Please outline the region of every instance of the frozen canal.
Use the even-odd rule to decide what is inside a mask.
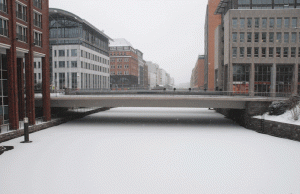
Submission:
[[[186,194],[195,193],[223,193],[277,194],[287,193],[300,194],[300,142],[283,139],[261,134],[242,128],[214,111],[205,109],[190,109],[162,108],[158,109],[148,108],[116,108],[109,111],[94,114],[77,121],[71,122],[35,133],[30,135],[31,144],[20,144],[24,137],[16,139],[0,144],[15,146],[14,150],[9,151],[0,156],[0,193],[6,194],[27,193],[35,194],[86,193],[114,193],[119,194],[126,193],[130,194],[141,193],[173,194],[178,193]]]

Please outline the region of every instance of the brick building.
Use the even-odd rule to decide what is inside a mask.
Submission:
[[[203,55],[199,55],[196,63],[195,66],[192,71],[191,79],[190,83],[190,87],[194,89],[198,89],[203,90],[204,88],[204,70],[205,56]]]
[[[43,116],[46,121],[51,120],[50,105],[50,96],[49,57],[49,34],[48,25],[49,21],[48,16],[49,9],[48,0],[2,0],[0,5],[0,59],[0,82],[1,93],[0,116],[1,125],[9,124],[10,129],[19,129],[19,120],[23,120],[25,116],[29,118],[29,124],[35,124],[35,110],[34,87],[34,75],[33,64],[34,58],[41,58],[42,64],[42,76],[43,98]],[[24,92],[26,90],[26,105],[25,103]],[[26,80],[24,84],[24,79]]]
[[[207,9],[206,9],[205,30],[205,75],[204,73],[205,79],[204,77],[205,84],[205,88],[209,90],[215,90],[215,69],[214,65],[215,55],[215,47],[214,43],[215,39],[215,30],[221,23],[221,16],[219,15],[215,15],[214,13],[220,1],[221,0],[208,0]]]
[[[126,89],[130,88],[134,89],[138,87],[139,68],[138,63],[138,58],[137,51],[133,47],[127,40],[123,39],[114,39],[114,40],[110,42],[110,64],[111,89]]]

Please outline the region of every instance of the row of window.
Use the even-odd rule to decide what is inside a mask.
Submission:
[[[117,65],[118,70],[119,69],[122,69],[123,67],[123,65]],[[129,65],[124,65],[124,68],[127,69],[129,68]],[[115,69],[115,65],[111,65],[111,69]]]
[[[82,57],[98,62],[109,65],[109,60],[106,59],[96,55],[90,53],[85,51],[81,50],[81,57]]]
[[[239,27],[241,29],[248,28],[252,28],[253,26],[256,28],[261,28],[266,29],[267,27],[272,28],[278,28],[278,29],[282,28],[282,24],[284,28],[288,28],[292,27],[293,28],[297,28],[298,24],[298,18],[296,17],[291,17],[293,18],[287,17],[283,17],[285,18],[280,17],[274,18],[273,17],[269,18],[266,17],[262,18],[254,18],[248,17],[250,18],[232,18],[232,28],[236,29],[237,28]],[[238,24],[239,22],[239,26]]]
[[[253,40],[253,34],[254,36],[254,42],[267,42],[272,43],[276,42],[277,43],[281,43],[282,41],[285,43],[296,43],[297,41],[297,32],[283,32],[285,33],[279,32],[275,32],[277,33],[272,32],[266,33],[268,32],[257,32],[251,33],[253,32],[246,32],[248,33],[243,32],[237,33],[238,32],[233,32],[232,35],[232,42],[238,42],[238,41],[242,43],[245,42],[252,42]],[[298,34],[298,40],[300,43],[300,31]],[[238,39],[238,35],[239,35],[239,39]],[[282,39],[283,36],[283,41]]]
[[[82,89],[95,88],[106,88],[110,86],[106,85],[109,83],[109,77],[104,76],[100,75],[89,74],[85,73],[81,73],[81,87]]]
[[[125,52],[112,52],[110,53],[111,57],[113,55],[118,55],[123,56],[121,55],[125,56],[128,54]]]
[[[268,57],[271,58],[275,57],[279,58],[283,57],[287,58],[288,57],[295,58],[297,54],[297,48],[295,47],[290,47],[292,48],[286,47],[264,47],[258,48],[260,47],[238,47],[233,47],[232,50],[232,57],[235,58],[239,57],[242,58],[246,56],[247,57],[252,57],[252,56],[256,57],[260,57],[264,58]],[[298,49],[298,57],[300,57],[300,46]],[[238,56],[238,52],[239,50],[239,54]],[[268,50],[268,54],[267,52]]]
[[[54,68],[65,68],[67,68],[65,67],[70,68],[70,63],[68,60],[67,63],[64,61],[59,61],[58,63],[58,67],[57,67],[57,63],[55,60],[54,64]],[[77,61],[71,61],[71,68],[77,68]]]
[[[119,71],[117,71],[117,75],[129,75],[129,71],[123,71],[125,72]],[[116,72],[112,71],[111,70],[111,75],[116,75]]]
[[[129,59],[127,58],[121,59],[123,58],[119,58],[117,59],[111,59],[111,62],[116,62],[114,61],[120,62],[124,61],[125,62],[129,62]]]
[[[109,69],[108,68],[96,65],[84,62],[81,62],[81,68],[85,69],[89,69],[90,70],[102,72],[107,73],[109,73]]]
[[[58,55],[60,57],[69,56],[70,55],[69,51],[70,53],[69,49],[65,50],[58,50]],[[71,55],[72,57],[76,57],[77,55],[77,49],[71,49]],[[56,57],[57,55],[57,50],[54,50],[54,57]]]

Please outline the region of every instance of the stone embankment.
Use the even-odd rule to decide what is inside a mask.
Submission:
[[[51,121],[41,124],[37,125],[29,126],[29,133],[32,133],[45,129],[65,123],[72,120],[79,119],[91,114],[107,110],[111,109],[110,108],[104,107],[102,108],[100,108],[85,112],[82,112],[70,113],[70,115],[59,118],[52,119]],[[24,135],[24,129],[20,129],[18,130],[17,130],[2,134],[0,134],[0,143],[16,138],[20,137]]]
[[[245,128],[253,130],[257,132],[274,136],[293,140],[298,141],[300,142],[300,126],[296,125],[289,124],[266,120],[263,119],[253,118],[254,115],[248,114],[250,113],[245,110],[231,109],[216,109],[216,111],[222,114],[228,118],[236,122]]]

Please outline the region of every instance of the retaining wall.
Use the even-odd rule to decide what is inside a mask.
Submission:
[[[102,108],[100,108],[82,113],[78,113],[62,118],[52,119],[51,121],[38,125],[29,126],[29,133],[32,133],[45,129],[65,123],[72,120],[82,118],[88,115],[99,112],[107,110],[111,109],[110,108],[104,107]],[[11,140],[12,139],[20,137],[24,135],[24,129],[21,129],[17,130],[2,134],[0,134],[0,143]]]

